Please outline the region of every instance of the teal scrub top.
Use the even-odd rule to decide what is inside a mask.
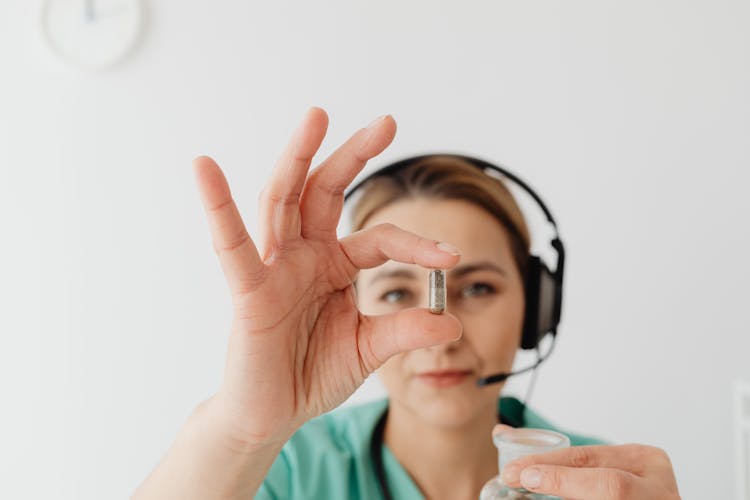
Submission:
[[[273,464],[255,497],[256,500],[282,499],[349,499],[353,500],[380,499],[381,495],[370,454],[370,442],[375,425],[387,408],[388,402],[387,398],[364,404],[339,408],[309,421],[300,428],[285,445]],[[523,413],[523,405],[517,398],[501,396],[498,400],[498,409],[504,421],[516,427],[526,427],[552,430],[563,433],[570,438],[572,446],[604,444],[601,440],[562,431],[528,408]],[[394,498],[423,499],[423,494],[386,445],[381,450],[386,479]]]

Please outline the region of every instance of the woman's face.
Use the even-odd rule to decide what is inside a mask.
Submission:
[[[389,222],[424,237],[448,243],[458,248],[462,255],[460,262],[447,273],[447,311],[456,316],[464,326],[461,340],[452,343],[404,353],[391,358],[377,371],[389,394],[391,404],[400,406],[426,423],[446,427],[461,427],[486,412],[495,412],[499,386],[476,387],[476,378],[511,369],[516,351],[519,345],[524,313],[524,297],[522,280],[513,258],[507,232],[493,216],[478,206],[467,201],[418,198],[396,202],[375,212],[364,227]],[[380,267],[361,271],[357,280],[358,305],[364,314],[382,314],[413,307],[428,307],[428,269],[390,261]],[[424,374],[446,370],[466,372],[466,377],[437,377]],[[397,332],[406,336],[410,332]]]

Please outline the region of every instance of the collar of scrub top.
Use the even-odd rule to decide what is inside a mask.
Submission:
[[[373,429],[370,446],[370,456],[373,466],[377,482],[380,488],[382,496],[385,500],[393,500],[387,481],[382,456],[382,451],[384,431],[386,421],[388,413],[388,406],[386,408]],[[507,425],[515,428],[523,426],[524,412],[525,408],[523,403],[515,399],[508,398],[501,406],[508,410],[507,412],[500,411],[498,415],[498,422]]]

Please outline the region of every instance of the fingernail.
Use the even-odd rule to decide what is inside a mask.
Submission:
[[[503,469],[501,477],[503,482],[507,484],[508,483],[516,482],[518,480],[518,476],[520,472],[520,467],[513,465],[506,465]]]
[[[462,338],[463,334],[463,329],[461,328],[458,335],[454,340],[454,341],[458,341]]]
[[[460,251],[455,247],[447,243],[441,242],[439,242],[436,246],[438,247],[437,248],[446,253],[448,253],[452,255],[459,256],[461,255]]]
[[[385,118],[390,115],[382,115],[371,122],[365,129],[370,130],[378,125],[378,123],[385,119]]]
[[[541,472],[537,469],[532,468],[528,468],[523,470],[520,479],[522,486],[532,489],[537,488],[541,485],[542,477]]]
[[[366,149],[370,143],[372,139],[376,134],[376,130],[379,125],[388,115],[384,115],[374,120],[365,128],[361,138],[360,149]]]

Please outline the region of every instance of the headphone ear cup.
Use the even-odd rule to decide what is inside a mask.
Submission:
[[[539,340],[538,333],[538,320],[540,273],[542,264],[540,259],[536,256],[530,255],[528,261],[524,286],[525,294],[525,314],[521,342],[521,349],[534,349],[537,345]]]
[[[556,275],[550,271],[546,265],[536,256],[529,256],[525,286],[525,297],[526,301],[524,325],[522,334],[521,349],[535,349],[540,341],[547,333],[555,332],[560,319],[561,299],[561,284]]]

